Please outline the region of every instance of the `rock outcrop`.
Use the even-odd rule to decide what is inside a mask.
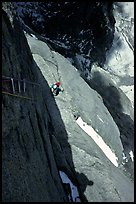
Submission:
[[[64,57],[50,48],[46,43],[28,33],[24,32],[14,9],[11,3],[3,3],[2,16],[2,53],[3,67],[2,71],[3,79],[2,83],[3,87],[2,112],[2,194],[3,202],[36,202],[70,202],[59,174],[60,170],[65,172],[78,189],[81,201],[86,202],[130,202],[134,200],[134,193],[133,182],[125,172],[122,165],[122,158],[123,144],[119,128],[116,124],[115,119],[110,111],[106,106],[102,98],[98,92],[94,90],[83,80],[78,72],[72,64]],[[118,167],[114,166],[108,159],[103,152],[92,139],[92,138],[81,129],[75,121],[80,117],[97,132],[118,158]],[[55,80],[59,80],[65,91],[54,98],[50,91],[50,86]],[[21,80],[25,79],[25,90],[21,87],[19,92],[17,79]],[[13,86],[12,82],[14,82],[15,88],[15,94],[12,90]],[[13,78],[8,83],[6,77]]]
[[[119,88],[124,92],[131,102],[133,107],[134,105],[134,2],[116,2],[114,5],[114,16],[116,21],[115,26],[115,32],[114,36],[113,43],[110,50],[107,53],[104,69],[108,71],[110,75],[110,78],[112,78]]]
[[[94,63],[109,72],[110,76],[124,92],[134,105],[134,34],[134,2],[71,2],[42,2],[38,3],[32,2],[20,2],[16,3],[16,9],[21,19],[31,28],[44,37],[49,44],[58,52],[69,59],[76,68],[83,72],[86,76],[90,72]]]
[[[77,66],[76,60],[76,56],[80,55],[81,64],[85,70],[85,67],[90,70],[90,67],[93,62],[97,62],[101,67],[105,60],[106,51],[110,49],[114,36],[114,29],[115,20],[113,14],[113,3],[109,2],[86,2],[82,1],[80,2],[69,2],[65,1],[63,2],[25,2],[18,2],[16,5],[16,9],[19,15],[24,22],[28,26],[41,35],[50,43],[55,50],[64,56],[70,58],[74,65]]]
[[[53,131],[53,127],[51,123],[50,114],[49,114],[44,100],[40,88],[36,86],[27,84],[26,88],[27,90],[27,94],[21,93],[25,96],[33,97],[35,100],[28,100],[24,98],[21,98],[8,95],[3,95],[2,108],[3,113],[2,122],[2,133],[3,137],[2,139],[3,151],[2,156],[3,168],[2,170],[3,174],[2,176],[3,202],[16,202],[49,201],[51,202],[56,201],[62,202],[67,199],[63,189],[61,181],[59,177],[51,142],[51,132]],[[9,77],[26,79],[35,83],[39,83],[37,76],[36,64],[35,64],[25,37],[11,4],[3,4],[2,18],[3,56],[3,65],[2,74]],[[8,87],[8,92],[10,92],[12,88]],[[48,85],[44,79],[44,84]]]

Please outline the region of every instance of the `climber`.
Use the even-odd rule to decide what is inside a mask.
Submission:
[[[50,86],[51,91],[55,97],[56,96],[60,93],[58,92],[63,92],[65,90],[62,88],[60,88],[60,82],[55,82],[57,83],[52,84],[51,88]]]

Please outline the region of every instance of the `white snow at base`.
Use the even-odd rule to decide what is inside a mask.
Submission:
[[[129,153],[130,155],[130,157],[133,163],[134,160],[134,157],[132,149]]]
[[[63,183],[69,183],[71,188],[71,190],[72,194],[71,192],[72,196],[73,202],[81,202],[79,198],[79,194],[76,186],[74,186],[70,179],[68,177],[64,172],[60,171],[59,172],[59,173]]]
[[[132,149],[129,153],[130,157],[126,156],[126,155],[123,151],[123,160],[122,164],[124,164],[128,162],[131,157],[132,162],[134,162],[134,155]]]
[[[113,153],[109,146],[106,144],[99,134],[95,132],[95,131],[91,126],[87,125],[88,124],[84,122],[80,116],[76,121],[79,126],[90,136],[101,149],[108,159],[117,167],[118,167],[118,163],[117,161],[118,159],[116,155],[114,154],[116,153]]]

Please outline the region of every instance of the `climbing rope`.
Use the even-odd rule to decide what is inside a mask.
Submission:
[[[21,96],[7,92],[2,91],[2,93],[8,95],[17,97],[26,99],[31,100],[37,100],[35,99],[23,96]]]
[[[21,93],[21,89],[20,82],[23,82],[23,93],[26,93],[26,83],[33,84],[31,85],[36,85],[40,87],[40,84],[34,82],[28,81],[25,79],[21,80],[21,79],[14,78],[3,76],[2,77],[2,81],[5,82],[11,82],[12,87],[12,91],[13,93],[10,93],[7,88],[3,87],[2,88],[7,91],[3,91],[2,89],[2,93],[8,95],[12,96],[26,99],[31,100],[37,100],[35,99],[30,97],[24,96],[22,96],[15,94],[16,92],[17,91],[20,93]],[[18,88],[16,91],[15,85],[15,82],[17,82]]]

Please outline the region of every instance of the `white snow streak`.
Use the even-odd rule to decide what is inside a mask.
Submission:
[[[132,149],[129,153],[131,158],[132,162],[134,161],[134,157]]]
[[[97,115],[98,119],[104,123],[102,119],[101,119],[99,115]]]
[[[101,149],[108,159],[117,167],[118,167],[118,161],[117,163],[118,158],[116,156],[109,147],[104,141],[98,133],[96,133],[94,129],[91,126],[87,125],[88,124],[84,122],[80,116],[76,121],[79,126],[90,136]]]
[[[36,39],[38,39],[35,35],[31,34],[32,37]]]

